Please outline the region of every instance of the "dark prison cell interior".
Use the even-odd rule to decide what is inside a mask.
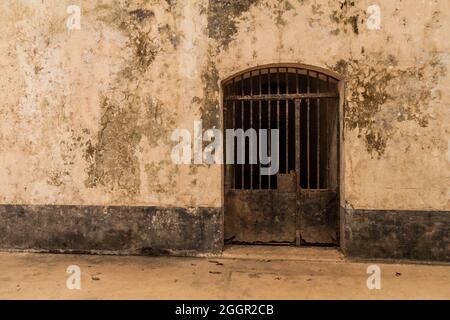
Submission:
[[[279,129],[279,174],[287,174],[292,172],[299,171],[299,181],[301,189],[328,189],[334,187],[336,178],[330,171],[330,167],[336,166],[334,149],[338,139],[329,139],[332,135],[337,133],[337,80],[322,73],[296,68],[268,68],[249,72],[236,77],[224,85],[225,125],[226,129],[245,129],[254,128],[257,132],[261,129]],[[259,158],[257,164],[251,165],[249,159],[250,152],[249,139],[246,139],[245,150],[246,157],[245,164],[235,164],[225,172],[232,177],[226,178],[231,189],[277,189],[277,175],[267,176],[261,176]],[[296,131],[296,99],[300,106],[299,123],[299,131],[300,151],[297,156]],[[237,159],[237,146],[235,142],[235,163]],[[267,149],[270,150],[270,134]],[[300,162],[296,169],[296,160]]]

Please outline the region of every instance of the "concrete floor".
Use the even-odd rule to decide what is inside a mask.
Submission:
[[[0,299],[450,299],[450,265],[433,265],[390,264],[375,262],[347,262],[337,250],[321,248],[257,247],[232,247],[227,249],[221,257],[207,258],[151,257],[121,256],[66,255],[26,253],[0,253]],[[377,264],[381,269],[381,290],[369,290],[366,285],[367,277],[366,270],[370,264]],[[69,265],[78,265],[81,269],[81,290],[69,290],[66,286],[67,275],[66,270]]]

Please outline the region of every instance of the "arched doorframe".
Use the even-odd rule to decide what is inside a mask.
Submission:
[[[295,63],[276,63],[270,64],[260,65],[236,72],[220,81],[220,120],[223,129],[224,127],[224,85],[231,80],[254,71],[263,69],[282,68],[299,68],[326,75],[331,77],[337,80],[338,100],[338,150],[338,182],[339,202],[344,198],[345,191],[344,186],[344,161],[343,138],[344,95],[345,80],[344,76],[330,70],[311,65]],[[221,203],[223,208],[225,208],[225,167],[227,166],[223,165],[221,172],[222,181],[221,186]],[[337,230],[340,237],[343,233],[342,226],[343,225],[338,216],[339,221],[338,230]],[[225,216],[222,215],[222,226],[224,229],[225,223]],[[337,244],[339,245],[341,241],[337,240]],[[338,206],[339,209],[342,203],[339,203]],[[225,233],[223,228],[222,233]]]

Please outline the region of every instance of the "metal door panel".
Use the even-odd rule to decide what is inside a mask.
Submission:
[[[312,244],[333,245],[337,244],[338,234],[338,197],[336,191],[328,190],[320,190],[316,191],[306,190],[301,190],[298,194],[298,199],[297,203],[298,209],[298,223],[297,227],[300,235],[302,244]]]
[[[225,225],[227,226],[225,230],[225,239],[232,242],[253,243],[274,243],[278,242],[293,243],[295,239],[295,231],[297,210],[296,209],[296,202],[297,198],[296,193],[280,193],[275,190],[229,190],[226,195],[227,199],[225,209]]]

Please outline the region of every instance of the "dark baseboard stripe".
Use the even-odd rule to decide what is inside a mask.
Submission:
[[[346,256],[360,258],[412,260],[450,262],[450,211],[407,211],[385,210],[351,210],[341,208],[341,246]]]
[[[140,254],[144,255],[175,254],[192,255],[202,253],[220,253],[223,247],[223,208],[181,208],[129,206],[62,206],[40,205],[0,205],[0,249],[9,250],[33,250],[51,252]],[[450,262],[450,211],[420,211],[350,210],[341,208],[341,247],[346,256],[365,259],[385,259]]]
[[[103,206],[15,205],[0,205],[0,249],[33,250],[52,252],[75,252],[79,253],[100,252],[156,255],[154,254],[213,253],[221,252],[223,246],[222,219],[222,208],[171,208],[165,207]]]

